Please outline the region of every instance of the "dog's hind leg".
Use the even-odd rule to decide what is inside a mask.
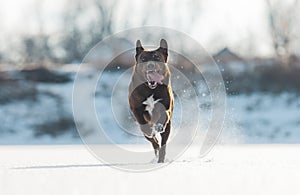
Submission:
[[[168,138],[170,134],[171,125],[171,121],[169,121],[166,127],[164,132],[162,133],[161,134],[161,146],[159,150],[159,156],[158,163],[163,163],[165,159],[166,151],[166,145]]]
[[[155,136],[151,138],[150,138],[146,136],[145,137],[146,139],[151,142],[152,145],[154,149],[155,156],[157,157],[158,156],[159,148],[159,144],[157,138]]]

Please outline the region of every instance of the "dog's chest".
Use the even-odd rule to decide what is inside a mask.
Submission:
[[[153,94],[147,98],[143,103],[145,106],[146,104],[145,111],[149,111],[148,112],[152,117],[152,113],[156,103],[157,103],[161,100],[163,99],[157,99],[155,100],[153,96],[154,96]]]

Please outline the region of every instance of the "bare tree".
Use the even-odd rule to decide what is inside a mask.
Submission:
[[[297,15],[299,11],[299,5],[298,0],[294,0],[291,2],[276,0],[267,0],[267,4],[269,24],[270,31],[274,50],[277,56],[284,64],[288,64],[290,58],[292,54],[292,46],[296,42],[298,31],[294,28],[298,27],[298,17]]]
[[[82,6],[78,0],[74,1],[68,1],[64,11],[63,17],[64,31],[62,37],[63,39],[61,45],[65,52],[65,56],[63,60],[64,63],[70,63],[74,61],[80,61],[82,57],[82,52],[83,52],[81,47],[82,41],[82,34],[78,24],[78,18],[81,17],[82,13]]]
[[[113,19],[114,11],[115,5],[116,7],[117,0],[111,1],[105,0],[101,0],[89,1],[82,3],[84,1],[76,0],[71,0],[69,4],[66,7],[64,18],[64,29],[66,29],[66,33],[65,31],[62,46],[66,53],[65,62],[68,62],[81,61],[84,56],[94,45],[100,41],[105,37],[112,34],[114,21]],[[83,17],[87,18],[84,22],[89,25],[82,27],[80,24],[80,19]],[[92,13],[94,14],[89,14],[87,10],[91,10],[96,11]]]
[[[49,45],[49,36],[45,31],[45,25],[43,11],[43,2],[38,0],[36,0],[34,5],[35,5],[33,13],[35,16],[36,21],[38,26],[38,30],[37,34],[33,35],[22,35],[21,37],[23,49],[21,53],[24,59],[23,63],[41,63],[41,64],[46,62],[54,61],[54,58],[52,54],[52,49]]]
[[[117,0],[107,1],[100,0],[96,0],[95,3],[96,6],[100,17],[100,26],[100,30],[102,37],[112,34],[113,30],[113,16],[115,8],[117,4]]]

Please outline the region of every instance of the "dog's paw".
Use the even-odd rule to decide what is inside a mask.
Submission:
[[[163,133],[165,130],[165,128],[163,124],[159,123],[154,126],[156,132],[161,133]]]
[[[158,161],[158,156],[156,156],[148,163],[152,164],[156,164]]]

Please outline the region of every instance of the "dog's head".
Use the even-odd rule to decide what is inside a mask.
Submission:
[[[145,81],[150,89],[154,89],[158,86],[156,85],[161,85],[163,84],[168,85],[170,74],[170,72],[167,65],[168,51],[168,46],[166,40],[162,39],[160,42],[160,46],[158,49],[150,51],[145,50],[142,45],[140,40],[139,39],[136,43],[136,53],[135,58],[136,62],[135,67],[135,75],[136,73],[143,84]]]

